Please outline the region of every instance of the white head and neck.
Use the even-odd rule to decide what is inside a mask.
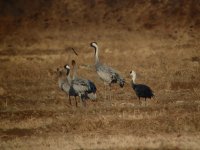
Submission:
[[[99,56],[98,58],[99,50],[96,42],[93,42],[90,44],[92,48],[93,46],[95,50],[95,62],[96,64],[99,63]]]
[[[67,79],[70,83],[71,82],[70,73],[70,67],[67,63],[64,67],[66,69],[67,73],[66,72],[67,78]]]
[[[130,75],[132,78],[133,83],[135,84],[136,74],[133,70],[131,72],[130,70]]]

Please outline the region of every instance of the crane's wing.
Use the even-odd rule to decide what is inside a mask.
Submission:
[[[100,65],[99,67],[98,65],[97,72],[100,77],[101,78],[107,82],[111,82],[115,75],[115,70],[108,66],[104,65]]]
[[[73,80],[72,81],[72,87],[73,87],[75,91],[83,93],[81,92],[85,92],[89,90],[88,85],[86,81],[87,80],[77,78]]]
[[[116,70],[106,65],[100,65],[96,68],[97,70],[97,72],[100,77],[107,82],[111,83],[115,83],[118,82],[122,88],[125,82],[124,78],[121,76],[120,75]]]
[[[68,85],[70,84],[64,83],[62,84],[61,85],[61,89],[66,92],[69,93],[70,86]]]

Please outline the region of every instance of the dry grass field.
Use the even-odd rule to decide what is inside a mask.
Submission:
[[[47,29],[40,26],[37,29],[29,30],[29,22],[25,22],[23,28],[12,29],[9,25],[9,18],[6,22],[10,30],[5,29],[7,26],[1,26],[0,43],[0,139],[0,149],[29,150],[39,149],[44,150],[50,149],[54,150],[71,149],[114,149],[112,150],[131,149],[200,149],[200,36],[198,28],[191,29],[191,26],[176,26],[175,32],[172,28],[166,28],[157,21],[157,25],[155,29],[150,25],[141,26],[140,21],[136,23],[137,29],[124,25],[114,28],[115,22],[109,21],[106,27],[103,22],[100,26],[93,24],[80,26],[75,23],[70,24],[69,29],[60,29],[61,26]],[[64,66],[67,62],[69,65],[72,59],[76,59],[78,66],[78,76],[93,80],[97,87],[97,101],[87,101],[87,107],[82,107],[79,102],[77,109],[74,100],[71,107],[68,102],[68,96],[59,89],[56,76],[56,68]],[[89,45],[91,41],[96,41],[100,49],[100,61],[111,66],[116,69],[125,77],[126,83],[124,89],[115,84],[112,88],[113,97],[112,100],[104,99],[104,84],[99,78],[94,69],[94,50]],[[155,99],[149,100],[146,106],[144,104],[140,105],[136,96],[131,87],[131,80],[128,73],[134,69],[138,75],[135,82],[148,84],[156,94]],[[119,9],[121,15],[130,15],[130,8],[125,12]],[[75,56],[71,49],[72,47],[76,49],[79,55]],[[116,13],[112,12],[108,17],[115,17]],[[111,0],[107,5],[114,7]],[[104,7],[102,0],[98,7]],[[93,15],[98,17],[98,11]],[[132,21],[126,19],[126,24]],[[51,27],[51,23],[55,26],[55,22],[49,22]],[[137,6],[141,4],[136,0]],[[51,15],[55,14],[57,9]],[[5,30],[8,34],[6,37]],[[76,6],[76,2],[72,3]]]

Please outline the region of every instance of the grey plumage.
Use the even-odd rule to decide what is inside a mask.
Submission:
[[[64,69],[57,68],[58,78],[58,82],[59,88],[69,95],[69,100],[70,106],[71,104],[71,99],[70,97],[73,96],[75,97],[76,105],[77,107],[77,103],[76,98],[78,95],[74,89],[73,88],[71,84],[70,71],[70,67],[67,65],[63,66],[66,68]]]
[[[95,100],[96,98],[96,90],[97,90],[95,85],[92,81],[85,79],[77,77],[77,68],[76,63],[73,59],[72,61],[72,64],[74,72],[73,75],[72,85],[73,89],[77,92],[79,96],[84,103],[85,105],[85,100],[88,99],[90,99]]]
[[[91,47],[94,47],[95,51],[95,65],[96,71],[99,76],[103,81],[111,86],[112,83],[117,83],[122,87],[124,86],[125,82],[124,78],[115,70],[112,68],[106,65],[102,64],[99,62],[99,58],[98,56],[99,50],[96,42],[92,42],[91,45]]]

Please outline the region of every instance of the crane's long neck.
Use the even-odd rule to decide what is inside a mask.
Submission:
[[[95,46],[95,64],[98,64],[99,62],[99,57],[98,54],[99,56],[99,51],[98,46]]]
[[[62,88],[64,87],[62,87],[64,83],[67,83],[66,80],[67,82],[67,79],[62,77],[59,77],[58,82],[59,88],[63,89]]]
[[[77,66],[76,63],[73,67],[73,79],[77,78]]]
[[[67,70],[67,79],[69,84],[71,84],[71,83],[70,70]]]
[[[136,78],[136,76],[132,76],[132,80],[133,84],[136,84],[135,80]]]

